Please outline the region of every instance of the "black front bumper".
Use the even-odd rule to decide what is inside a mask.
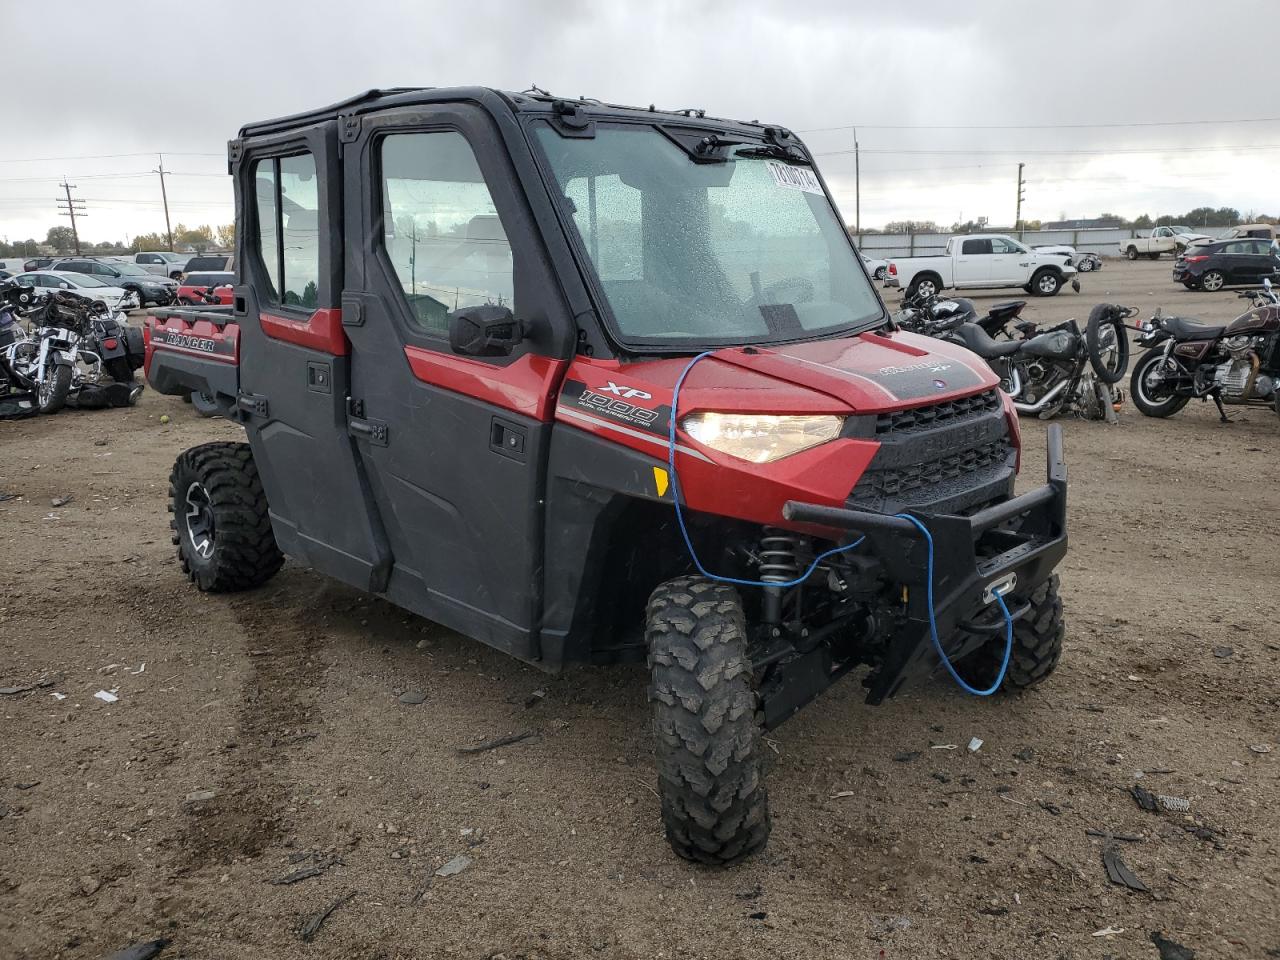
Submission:
[[[1050,425],[1047,440],[1047,482],[1040,487],[967,516],[911,512],[928,531],[933,543],[933,604],[939,639],[953,662],[978,648],[989,638],[1004,632],[1004,618],[989,596],[992,590],[1006,584],[1011,595],[1009,610],[1016,617],[1027,611],[1017,600],[1048,578],[1067,552],[1066,477],[1060,425]],[[911,677],[929,673],[940,666],[930,638],[927,540],[911,521],[892,515],[790,501],[782,510],[786,520],[858,532],[866,537],[872,554],[881,562],[889,581],[903,586],[905,610],[889,642],[882,662],[868,679],[868,702],[881,703]]]

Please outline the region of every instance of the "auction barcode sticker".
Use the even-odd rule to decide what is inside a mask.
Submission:
[[[824,193],[812,169],[773,161],[766,161],[766,165],[774,180],[776,186],[818,194]]]

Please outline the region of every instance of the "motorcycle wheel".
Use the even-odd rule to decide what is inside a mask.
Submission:
[[[72,367],[59,364],[54,367],[50,375],[40,382],[38,392],[38,406],[41,414],[52,414],[58,412],[65,406],[70,390],[72,379]]]
[[[1160,350],[1150,350],[1135,365],[1130,382],[1131,394],[1135,407],[1146,416],[1156,418],[1166,418],[1180,411],[1191,398],[1174,393],[1172,388],[1161,384],[1147,383],[1147,379],[1158,365],[1166,360]]]
[[[1108,385],[1121,382],[1128,367],[1130,352],[1129,338],[1118,308],[1110,304],[1099,304],[1090,311],[1086,332],[1086,346],[1090,363],[1099,379]],[[1108,325],[1114,328],[1114,352],[1105,341],[1105,329]]]
[[[113,381],[120,383],[132,383],[135,378],[133,370],[126,356],[107,360],[103,362],[104,368]]]

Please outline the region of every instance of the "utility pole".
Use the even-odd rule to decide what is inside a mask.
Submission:
[[[860,163],[859,146],[856,125],[853,129],[854,141],[855,171],[855,233],[861,238],[860,223]]]
[[[1021,208],[1024,198],[1025,183],[1023,177],[1023,171],[1025,164],[1020,162],[1018,165],[1018,182],[1015,225],[1015,229],[1021,238],[1022,228]]]
[[[69,217],[74,240],[75,254],[79,257],[81,250],[76,221],[76,215],[87,216],[84,206],[84,201],[73,199],[70,192],[77,186],[68,183],[64,174],[64,179],[61,185],[65,192],[65,199],[56,198],[60,215]]]
[[[166,190],[164,177],[166,172],[163,167],[163,155],[159,154],[159,167],[152,172],[159,173],[166,224],[166,233],[169,251],[173,252],[174,248],[174,244],[170,221]]]

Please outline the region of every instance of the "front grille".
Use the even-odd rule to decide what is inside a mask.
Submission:
[[[877,437],[928,428],[945,422],[965,419],[1002,408],[997,389],[987,392],[927,406],[881,414],[877,417],[875,431]]]
[[[918,408],[878,415],[875,436],[881,446],[847,501],[851,508],[883,513],[915,512],[967,514],[1012,495],[1015,453],[1009,437],[1007,421],[999,393],[992,391]]]
[[[869,493],[885,497],[899,497],[921,488],[951,486],[954,481],[982,471],[987,468],[1004,464],[1011,450],[1008,439],[998,439],[956,454],[915,464],[899,469],[871,470],[857,488],[858,493]]]

